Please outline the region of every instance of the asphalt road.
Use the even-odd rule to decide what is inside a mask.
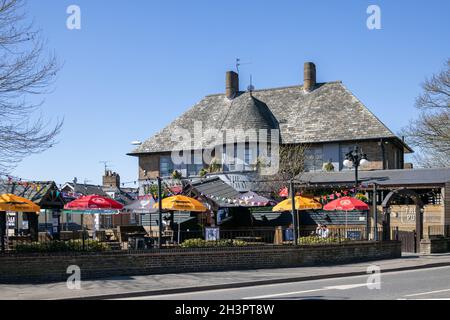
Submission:
[[[312,299],[343,300],[414,300],[441,299],[450,300],[450,267],[441,267],[437,268],[387,273],[381,273],[379,278],[372,276],[369,282],[372,288],[368,287],[369,276],[360,276],[282,284],[278,284],[259,286],[188,293],[131,298],[128,300],[248,300],[308,300]]]

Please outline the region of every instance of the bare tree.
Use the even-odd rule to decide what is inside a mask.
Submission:
[[[0,174],[6,174],[19,162],[28,155],[42,152],[54,145],[55,139],[62,127],[62,121],[58,121],[55,125],[49,128],[49,124],[45,122],[41,116],[36,116],[35,112],[42,106],[43,102],[30,102],[32,96],[48,93],[59,68],[55,55],[46,53],[40,30],[34,27],[33,22],[27,22],[27,19],[24,0],[0,0]]]
[[[421,112],[418,119],[412,120],[407,128],[405,128],[403,134],[407,137],[410,144],[419,148],[420,152],[415,159],[419,166],[426,167],[450,167],[450,59],[448,59],[443,71],[427,80],[422,85],[424,92],[416,101],[416,106]]]
[[[304,144],[291,144],[287,145],[279,145],[279,169],[277,174],[269,176],[264,176],[260,174],[257,175],[255,186],[258,191],[274,198],[279,198],[278,193],[282,188],[289,186],[290,181],[294,179],[305,170],[305,162],[307,158],[307,151],[309,147]],[[260,169],[258,168],[257,172],[260,173]],[[265,164],[259,164],[258,166],[263,165]]]

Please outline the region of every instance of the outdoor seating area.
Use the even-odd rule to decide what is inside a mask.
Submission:
[[[333,244],[354,241],[382,241],[407,238],[407,231],[388,224],[370,221],[373,209],[369,204],[371,199],[351,189],[324,195],[311,190],[298,192],[294,195],[285,187],[276,199],[269,197],[267,193],[263,196],[255,192],[240,193],[217,178],[212,178],[186,186],[166,187],[161,202],[154,192],[124,204],[104,195],[81,195],[64,200],[53,185],[51,206],[44,195],[38,198],[44,209],[31,200],[12,194],[0,194],[0,217],[2,245],[2,252],[59,251],[135,251],[159,249],[236,246],[292,246]],[[450,230],[446,226],[428,225],[426,230],[430,237],[438,238],[448,236]],[[38,228],[38,221],[45,220],[45,228]],[[66,228],[69,223],[75,227]],[[127,220],[120,216],[126,214]]]

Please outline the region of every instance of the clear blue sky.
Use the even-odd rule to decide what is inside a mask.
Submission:
[[[132,150],[131,141],[147,139],[207,94],[223,92],[225,72],[234,68],[235,57],[252,64],[242,66],[241,88],[247,88],[250,72],[257,89],[299,84],[303,82],[302,68],[305,61],[316,62],[319,82],[341,80],[396,134],[416,113],[413,104],[425,77],[440,70],[450,51],[450,2],[445,0],[411,1],[348,0],[344,1],[238,1],[182,0],[176,1],[38,0],[29,0],[29,12],[48,40],[48,46],[56,52],[64,66],[58,77],[54,92],[46,97],[43,113],[48,119],[65,118],[65,124],[57,146],[43,154],[30,156],[19,165],[13,174],[27,179],[52,180],[63,183],[77,177],[79,181],[89,180],[100,184],[103,171],[102,159],[112,161],[112,169],[120,173],[124,182],[137,180],[137,159],[125,155]],[[82,28],[79,32],[66,29],[66,8],[72,4],[80,5],[82,12]],[[366,9],[371,4],[380,5],[382,12],[382,30],[369,31],[366,26]]]

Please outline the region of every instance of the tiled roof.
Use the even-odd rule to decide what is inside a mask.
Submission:
[[[63,206],[64,202],[61,196],[58,188],[55,182],[51,181],[37,182],[11,182],[3,180],[0,183],[0,194],[13,194],[32,201],[44,209],[48,207],[54,207]]]
[[[101,186],[86,184],[80,184],[76,183],[75,187],[73,192],[84,195],[94,195],[92,194],[103,196],[107,196],[107,195],[103,190]],[[73,188],[74,184],[72,183],[68,183],[65,185],[71,186],[69,187]]]
[[[237,207],[237,204],[233,204],[227,203],[219,199],[225,198],[226,199],[239,199],[240,193],[217,177],[199,180],[192,183],[192,187],[200,194],[205,196],[210,199],[215,198],[215,202],[221,207]]]
[[[240,93],[234,100],[229,100],[224,94],[220,94],[207,96],[161,131],[146,141],[130,154],[134,155],[161,152],[168,152],[177,149],[195,149],[190,145],[177,146],[177,143],[172,141],[172,133],[177,129],[189,130],[193,138],[195,121],[202,121],[202,130],[214,129],[224,132],[228,129],[267,129],[276,128],[280,129],[282,143],[316,143],[320,142],[362,140],[380,138],[397,138],[395,134],[391,131],[372,113],[340,82],[330,82],[317,85],[316,89],[307,93],[302,86],[297,86],[253,91],[253,93]]]

